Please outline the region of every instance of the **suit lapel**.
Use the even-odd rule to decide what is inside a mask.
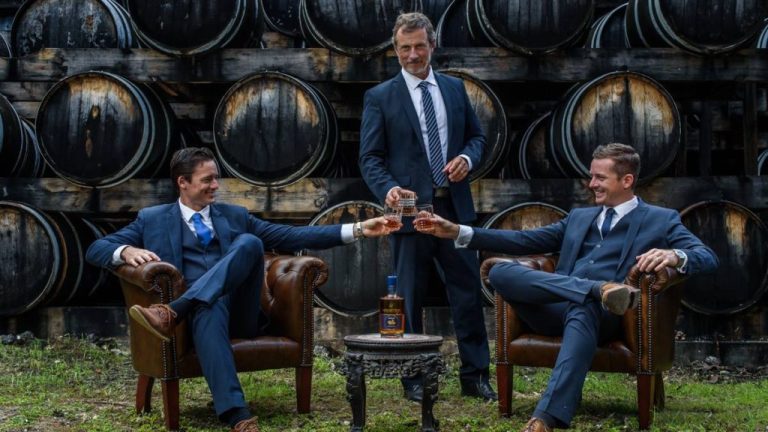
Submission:
[[[184,223],[178,203],[178,202],[171,205],[170,209],[166,215],[166,231],[168,235],[169,249],[171,251],[172,261],[171,263],[182,272],[181,246],[182,248],[182,224]]]
[[[228,221],[215,205],[212,204],[210,208],[212,221],[217,238],[218,238],[221,249],[222,255],[226,253],[231,243],[231,239],[229,235],[230,229]]]
[[[628,229],[626,238],[618,264],[617,269],[622,267],[623,264],[626,259],[631,248],[634,240],[648,210],[648,208],[643,201],[638,198],[638,206],[625,217],[630,217],[630,225]]]
[[[420,124],[410,93],[402,73],[398,73],[394,80],[394,87],[396,94],[396,100],[400,101],[401,107],[405,112],[411,126],[417,137],[419,144],[419,150],[425,153],[425,146],[423,140]]]

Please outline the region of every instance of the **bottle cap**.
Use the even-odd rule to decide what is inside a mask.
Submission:
[[[391,294],[395,294],[395,289],[397,280],[397,276],[395,275],[389,275],[387,278],[387,283],[388,293]]]

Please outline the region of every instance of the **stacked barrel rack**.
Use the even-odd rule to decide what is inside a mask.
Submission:
[[[472,185],[480,226],[515,226],[521,216],[543,221],[575,206],[590,205],[591,199],[579,163],[594,140],[601,139],[600,124],[572,139],[569,149],[539,148],[531,151],[528,165],[520,146],[546,146],[547,136],[563,130],[530,127],[544,114],[563,117],[577,84],[603,82],[618,70],[625,85],[629,74],[652,78],[661,95],[668,94],[679,140],[667,131],[631,132],[630,137],[645,136],[644,177],[638,193],[647,202],[684,211],[684,221],[718,251],[724,264],[716,276],[689,280],[679,321],[682,348],[691,356],[713,352],[733,362],[764,363],[768,358],[763,342],[768,336],[768,254],[765,221],[768,216],[768,181],[759,175],[760,150],[768,148],[767,100],[768,50],[747,47],[721,54],[696,53],[674,48],[623,48],[621,42],[593,40],[588,43],[602,48],[547,48],[545,41],[530,56],[506,47],[438,47],[433,56],[434,67],[464,78],[468,89],[476,89],[489,137],[489,151],[481,174]],[[358,174],[356,162],[364,90],[400,72],[394,51],[370,52],[360,47],[354,56],[323,47],[304,48],[297,28],[291,36],[268,30],[261,39],[262,48],[222,48],[191,56],[181,52],[163,53],[128,40],[123,48],[46,48],[15,58],[0,57],[0,91],[22,118],[36,123],[38,140],[56,141],[61,125],[45,128],[43,119],[35,118],[46,95],[63,79],[90,71],[103,71],[150,89],[170,111],[179,134],[170,138],[170,146],[205,145],[216,149],[230,178],[223,178],[219,199],[245,206],[260,217],[287,223],[328,223],[375,212],[375,201]],[[15,176],[0,172],[0,201],[19,202],[48,216],[94,225],[79,229],[97,236],[132,218],[140,208],[174,200],[173,186],[162,175],[162,167],[136,171],[127,177],[96,185],[68,174],[68,167],[108,164],[109,150],[92,160],[67,147],[58,155],[46,155],[59,161],[70,151],[68,166],[48,166],[42,179],[28,173]],[[301,131],[302,118],[290,126],[262,125],[293,143],[305,136],[338,144],[327,156],[312,156],[312,166],[296,168],[286,181],[260,177],[253,172],[270,168],[273,161],[245,170],[250,154],[227,154],[224,125],[246,129],[254,120],[244,107],[218,107],[258,86],[244,78],[266,73],[277,82],[288,80],[302,88],[305,97],[317,99],[312,116],[327,115],[328,130],[320,137],[312,137],[313,130]],[[341,282],[318,296],[321,304],[337,309],[333,315],[359,317],[370,314],[369,300],[377,298],[389,267],[385,241],[332,252],[315,252],[332,262],[355,261],[331,276]],[[478,0],[389,1],[410,8],[420,4],[436,23],[445,15],[439,34],[444,44],[467,42],[466,29],[450,27],[456,11],[483,3]],[[37,305],[58,305],[73,300],[85,305],[119,304],[119,297],[107,295],[85,300],[63,281],[59,292]],[[608,14],[623,1],[583,1],[593,11],[587,24],[601,24],[609,34]],[[317,44],[323,44],[324,24],[308,27],[305,19],[303,31]],[[22,5],[21,1],[0,0],[0,14],[8,18]],[[435,305],[444,304],[437,277],[428,300]],[[26,288],[21,286],[0,286],[0,296],[16,296]],[[113,281],[98,280],[106,292],[118,293]],[[14,259],[12,251],[0,251],[0,266]],[[564,173],[542,176],[554,161]],[[248,35],[231,34],[227,38],[253,44]],[[0,17],[0,34],[10,31],[9,20]],[[571,45],[584,46],[585,31]],[[534,209],[530,217],[513,209]],[[380,280],[373,289],[362,289],[373,280]],[[359,33],[338,37],[363,38]],[[146,172],[161,172],[151,179]]]

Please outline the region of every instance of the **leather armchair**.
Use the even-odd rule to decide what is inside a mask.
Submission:
[[[328,276],[327,265],[317,257],[266,255],[265,260],[265,278],[261,299],[261,309],[270,319],[264,335],[251,339],[231,339],[238,372],[283,368],[296,368],[297,409],[298,413],[309,413],[310,406],[313,354],[313,290],[326,282]],[[178,324],[170,342],[164,343],[130,319],[130,343],[133,366],[139,374],[136,396],[136,409],[138,413],[151,411],[151,394],[155,378],[161,380],[166,429],[173,430],[179,429],[179,379],[203,376],[192,343],[191,327],[184,321]],[[144,306],[157,303],[167,303],[179,297],[186,289],[184,278],[175,267],[165,262],[151,262],[135,267],[124,265],[114,271],[119,278],[127,307],[137,304]]]
[[[637,308],[627,311],[623,318],[623,331],[621,339],[615,340],[598,347],[590,371],[633,373],[637,378],[638,417],[640,429],[650,428],[654,407],[660,410],[664,408],[664,389],[662,373],[672,366],[674,355],[674,327],[682,296],[682,285],[676,285],[682,278],[675,269],[667,268],[655,273],[641,273],[635,265],[623,282],[641,289],[641,299]],[[499,391],[499,410],[501,415],[510,415],[511,409],[514,365],[553,368],[558,354],[562,338],[533,334],[517,316],[513,307],[502,299],[498,292],[495,297],[496,327],[497,383]],[[548,256],[496,257],[486,259],[481,266],[481,276],[486,285],[491,267],[500,261],[515,261],[534,269],[554,272],[558,256]]]

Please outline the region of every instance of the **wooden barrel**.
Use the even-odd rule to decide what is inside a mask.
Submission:
[[[250,183],[265,186],[283,186],[299,180],[311,174],[323,177],[333,168],[338,140],[338,128],[334,111],[323,95],[309,84],[289,75],[278,72],[262,72],[247,77],[234,84],[227,92],[220,102],[214,116],[214,144],[220,162],[227,172]]]
[[[475,45],[469,30],[466,13],[467,4],[468,0],[453,0],[447,7],[436,25],[437,47],[474,47]]]
[[[9,43],[4,34],[0,33],[0,57],[5,57],[7,58],[12,56],[12,52],[11,47]]]
[[[473,36],[480,32],[494,45],[506,48],[522,54],[546,53],[570,45],[581,37],[587,30],[594,14],[595,0],[469,0],[468,18]]]
[[[735,50],[758,34],[763,27],[763,21],[768,14],[768,3],[764,0],[692,0],[680,1],[658,0],[629,0],[626,18],[626,28],[629,41],[632,47],[674,47],[701,55],[717,54]]]
[[[715,252],[721,263],[715,274],[694,275],[685,281],[683,304],[694,311],[707,315],[732,314],[748,308],[762,299],[768,285],[768,230],[762,220],[754,213],[742,205],[727,201],[704,201],[692,205],[681,211],[681,218],[686,227]]]
[[[19,116],[13,106],[4,96],[0,95],[0,172],[2,176],[13,177],[40,177],[44,174],[45,164],[39,150],[33,127],[29,122]]]
[[[299,0],[261,0],[261,5],[263,9],[265,23],[269,29],[291,37],[302,37],[299,24]]]
[[[499,99],[489,86],[479,79],[468,73],[449,69],[440,72],[462,79],[470,103],[478,118],[482,129],[486,136],[486,144],[480,164],[474,167],[470,177],[471,181],[479,179],[490,173],[496,165],[505,160],[508,153],[508,146],[507,121],[504,108]]]
[[[62,288],[67,269],[66,257],[62,253],[63,240],[53,221],[41,211],[23,203],[8,201],[0,201],[0,316],[13,316],[23,313],[48,300],[51,295]]]
[[[554,156],[551,156],[549,142],[549,124],[552,113],[548,112],[533,121],[522,135],[519,142],[516,161],[518,174],[524,179],[564,178],[567,176],[560,171],[554,161]]]
[[[454,3],[454,0],[421,0],[421,7],[420,11],[429,18],[435,29],[436,30],[439,21],[444,14],[447,10],[450,4]]]
[[[552,117],[550,132],[551,153],[560,171],[575,176],[588,177],[593,150],[600,145],[615,142],[630,145],[636,149],[641,159],[640,181],[648,180],[662,173],[674,160],[680,144],[681,127],[680,116],[674,101],[669,93],[657,82],[648,76],[631,72],[612,72],[594,79],[571,90],[565,101],[559,105]]]
[[[763,175],[764,173],[768,174],[768,167],[766,164],[766,160],[768,160],[768,150],[764,150],[758,157],[758,159],[757,166],[758,164],[757,173],[759,175]]]
[[[768,22],[767,22],[760,33],[756,40],[755,45],[756,48],[761,49],[768,49]]]
[[[587,48],[630,48],[626,33],[625,19],[627,3],[623,3],[599,18],[591,25],[585,46]]]
[[[386,276],[394,272],[389,240],[386,238],[362,239],[346,246],[322,250],[308,250],[303,253],[321,258],[328,264],[329,272],[328,282],[314,292],[316,303],[340,315],[347,316],[370,316],[378,313],[378,299],[387,293]],[[310,222],[311,226],[351,223],[383,215],[383,209],[377,204],[365,201],[349,201],[338,204],[323,211]]]
[[[300,24],[305,40],[350,56],[368,56],[385,50],[392,45],[392,32],[397,16],[403,12],[412,12],[421,10],[421,0],[391,0],[381,1],[359,0],[300,0]]]
[[[37,135],[43,157],[56,174],[78,185],[98,187],[110,187],[121,183],[135,176],[152,177],[163,167],[171,148],[173,132],[173,115],[157,94],[146,85],[133,83],[125,78],[115,74],[104,72],[88,72],[70,76],[56,83],[47,93],[41,103],[37,115]]]
[[[119,4],[112,0],[29,0],[24,2],[15,15],[11,32],[11,45],[15,56],[24,56],[38,51],[44,48],[121,48],[125,49],[137,46],[132,30],[128,13]]]
[[[108,277],[108,273],[105,269],[92,265],[86,261],[85,256],[88,247],[95,241],[107,235],[107,229],[103,226],[85,218],[70,214],[68,217],[71,227],[77,238],[81,246],[82,255],[80,256],[82,265],[82,276],[78,285],[72,292],[67,302],[71,304],[73,300],[80,301],[87,299],[93,296],[105,286]]]
[[[492,216],[483,226],[483,228],[510,230],[526,230],[545,226],[559,221],[567,215],[566,211],[555,206],[540,202],[527,202],[514,205]],[[494,303],[495,293],[492,287],[487,285],[481,281],[483,288],[483,293],[487,301],[492,304]],[[503,254],[484,252],[479,252],[479,258],[480,262],[488,258],[495,256],[504,256]]]
[[[135,30],[140,39],[150,47],[170,55],[189,56],[201,55],[225,47],[257,47],[264,28],[263,14],[259,0],[127,0],[127,8],[133,21]]]

